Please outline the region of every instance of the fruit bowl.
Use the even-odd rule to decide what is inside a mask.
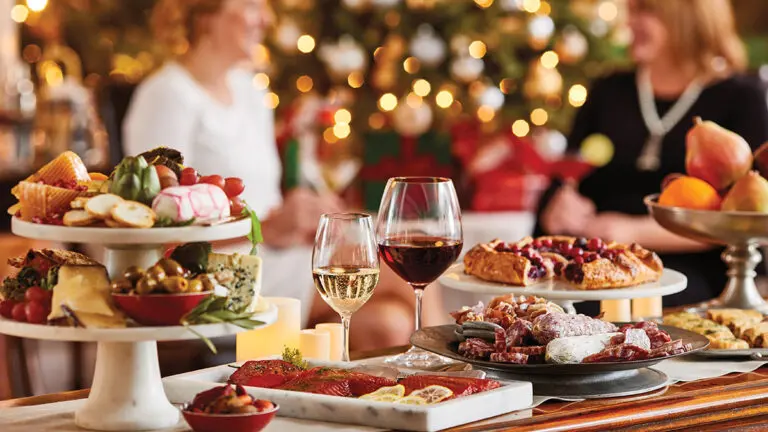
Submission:
[[[213,414],[193,412],[186,409],[182,409],[182,413],[187,423],[194,432],[217,432],[221,431],[236,432],[258,432],[265,428],[273,419],[279,409],[279,405],[275,404],[274,408],[265,411],[241,414]]]
[[[747,309],[756,309],[768,314],[768,305],[757,290],[754,279],[756,275],[755,268],[762,258],[757,246],[768,245],[768,214],[756,212],[722,211],[710,210],[697,210],[658,205],[658,195],[650,195],[644,199],[650,214],[662,227],[677,235],[701,242],[727,246],[721,257],[729,268],[728,274],[729,280],[722,294],[715,303],[720,306]]]
[[[164,294],[148,294],[144,295],[112,293],[112,297],[116,305],[129,317],[141,325],[150,326],[174,326],[179,325],[181,318],[197,306],[205,298],[212,295],[211,291],[196,293]]]

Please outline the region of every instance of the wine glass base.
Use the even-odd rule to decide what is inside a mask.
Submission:
[[[390,357],[385,360],[385,364],[396,367],[403,368],[430,370],[441,368],[455,363],[454,360],[412,346],[407,352],[396,356]]]

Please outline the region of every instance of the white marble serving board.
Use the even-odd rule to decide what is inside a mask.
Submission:
[[[254,397],[271,400],[280,406],[278,416],[411,431],[437,431],[505,414],[531,406],[533,402],[532,385],[528,382],[505,382],[501,388],[428,406],[401,405],[390,403],[263,388],[247,387],[248,392]],[[172,403],[187,403],[198,393],[223,384],[236,369],[227,365],[215,367],[168,377],[163,380],[166,395]],[[345,368],[356,365],[339,363],[322,363],[326,365]]]

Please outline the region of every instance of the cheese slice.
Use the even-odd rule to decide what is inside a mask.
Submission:
[[[622,334],[617,332],[603,334],[557,338],[549,342],[546,347],[545,360],[548,363],[561,364],[570,364],[581,363],[583,359],[591,355],[601,352],[610,342],[613,337]]]
[[[209,254],[208,271],[213,274],[220,285],[226,288],[229,299],[229,307],[234,310],[254,313],[260,309],[260,295],[262,275],[262,261],[260,257],[251,255],[232,254],[232,255],[213,253]]]
[[[57,285],[53,288],[52,309],[47,319],[51,320],[68,317],[61,306],[66,306],[75,313],[82,324],[88,326],[87,322],[91,322],[95,329],[103,326],[114,327],[114,322],[124,321],[122,315],[114,307],[111,302],[109,281],[105,268],[100,266],[69,266],[65,265],[59,269]],[[91,317],[91,315],[105,317],[103,318]]]

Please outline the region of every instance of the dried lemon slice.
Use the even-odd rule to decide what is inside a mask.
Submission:
[[[386,396],[395,396],[399,399],[405,396],[405,387],[401,384],[399,384],[394,386],[382,387],[371,393],[361,396],[360,399],[375,399],[379,397]]]
[[[358,399],[378,402],[387,402],[389,403],[398,402],[404,398],[393,394],[385,394],[383,395],[372,396],[366,395],[362,396]]]
[[[414,396],[413,393],[407,397],[401,398],[395,403],[401,404],[414,405],[427,405],[430,403],[425,398],[418,396]]]
[[[414,391],[407,398],[417,397],[426,400],[428,404],[436,403],[444,400],[453,396],[454,394],[452,390],[446,387],[438,385],[431,385],[422,389]]]

